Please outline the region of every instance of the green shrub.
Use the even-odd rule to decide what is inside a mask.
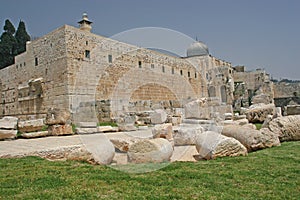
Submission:
[[[97,126],[107,126],[118,127],[117,123],[113,122],[99,122],[98,121]]]

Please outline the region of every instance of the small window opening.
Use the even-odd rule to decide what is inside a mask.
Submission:
[[[35,66],[38,66],[38,58],[36,56],[35,61]]]
[[[183,71],[181,69],[180,71],[180,75],[183,75]]]
[[[195,71],[195,78],[197,78],[197,73]]]
[[[151,68],[154,69],[154,64],[151,64]]]
[[[190,72],[188,72],[188,77],[190,77]]]
[[[162,67],[162,71],[164,74],[165,70],[165,67],[163,65]]]
[[[112,63],[112,55],[108,55],[108,62],[111,63]]]
[[[172,74],[176,73],[175,72],[173,67],[172,70]]]
[[[142,68],[142,62],[140,61],[138,61],[138,64],[139,68]]]
[[[90,59],[90,51],[89,50],[85,50],[85,58]]]

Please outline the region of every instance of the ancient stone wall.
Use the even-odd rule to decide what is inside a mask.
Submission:
[[[296,97],[296,96],[300,97],[300,82],[291,83],[281,82],[277,82],[279,83],[274,83],[274,96],[275,98],[292,97]]]
[[[15,115],[21,118],[36,118],[43,117],[46,112],[47,108],[55,105],[57,107],[66,107],[68,104],[68,99],[66,98],[67,86],[64,82],[66,79],[67,70],[66,55],[64,27],[63,27],[36,40],[27,43],[26,52],[15,57],[15,64],[1,70],[0,78],[2,86],[1,93],[2,98],[1,105],[2,109],[0,114],[3,116],[8,115]]]

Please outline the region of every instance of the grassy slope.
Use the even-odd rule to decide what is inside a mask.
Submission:
[[[0,199],[113,199],[298,199],[300,196],[300,142],[292,142],[288,143],[284,143],[279,147],[275,147],[252,153],[245,157],[225,158],[208,161],[203,161],[195,163],[183,162],[174,163],[158,171],[142,174],[129,174],[104,166],[94,166],[86,163],[73,161],[63,162],[52,162],[34,157],[30,157],[18,159],[0,159]]]

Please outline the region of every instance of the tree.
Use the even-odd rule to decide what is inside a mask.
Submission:
[[[17,53],[16,49],[16,45],[17,43],[15,38],[13,34],[15,33],[15,29],[11,22],[7,19],[5,22],[4,31],[5,31],[0,37],[0,68],[3,68],[14,63],[14,57],[16,54]]]
[[[30,37],[27,32],[26,30],[25,23],[22,21],[20,21],[15,35],[16,43],[17,41],[16,50],[17,52],[15,53],[19,54],[22,53],[26,51],[26,42],[29,41],[30,41]]]

